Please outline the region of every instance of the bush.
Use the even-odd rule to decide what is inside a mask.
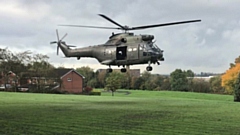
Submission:
[[[93,88],[89,86],[86,86],[83,91],[84,93],[89,94],[92,92]]]
[[[101,91],[99,90],[93,90],[88,94],[91,95],[99,95],[100,96],[101,95]]]

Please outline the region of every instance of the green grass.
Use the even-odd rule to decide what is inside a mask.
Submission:
[[[100,96],[66,95],[44,94],[16,93],[0,92],[0,134],[40,134],[44,135],[49,134],[95,134],[99,135],[124,134],[130,134],[134,135],[139,134],[145,135],[154,134],[167,134],[171,135],[175,134],[179,135],[180,134],[200,134],[214,134],[233,135],[240,134],[240,103],[233,102],[233,96],[178,92],[169,92],[163,91],[159,92],[153,91],[130,91],[130,94],[125,93],[128,91],[123,91],[120,93],[116,93],[112,98],[111,93],[105,92]]]

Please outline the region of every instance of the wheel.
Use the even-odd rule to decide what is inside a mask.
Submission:
[[[151,66],[147,66],[146,69],[148,71],[152,71],[152,67]]]
[[[127,71],[126,68],[123,68],[122,67],[121,72],[125,73]]]
[[[108,68],[107,71],[107,73],[111,73],[113,70],[110,68]]]

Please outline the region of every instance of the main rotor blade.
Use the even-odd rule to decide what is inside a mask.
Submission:
[[[112,27],[103,27],[95,26],[91,26],[77,25],[59,25],[57,26],[62,26],[75,27],[79,27],[92,28],[105,29],[120,29],[122,28]]]
[[[61,41],[67,36],[67,32],[61,39],[60,41]]]
[[[59,53],[59,44],[57,47],[57,56]]]
[[[191,21],[187,21],[175,22],[169,23],[159,24],[151,25],[141,26],[129,28],[131,30],[137,30],[150,28],[159,27],[173,25],[181,24],[188,23],[199,22],[202,20],[189,20]]]
[[[111,22],[116,25],[120,27],[121,29],[125,30],[127,29],[123,26],[114,21],[108,17],[102,14],[97,14],[100,16]]]
[[[57,28],[56,31],[58,42],[59,40],[59,36]]]
[[[54,44],[58,42],[57,41],[54,41],[50,42],[50,44]]]

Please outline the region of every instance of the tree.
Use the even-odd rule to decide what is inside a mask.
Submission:
[[[46,86],[45,81],[46,83],[46,77],[50,77],[51,76],[53,72],[52,72],[55,67],[48,62],[49,57],[47,55],[39,54],[34,54],[30,62],[29,68],[26,75],[24,76],[30,77],[34,77],[35,83],[31,88],[30,91],[37,92],[46,92],[47,90],[45,86]]]
[[[178,91],[176,90],[183,91],[188,91],[189,89],[188,81],[186,72],[181,70],[182,69],[177,69],[171,73],[170,76],[171,90]]]
[[[240,102],[240,73],[238,73],[238,76],[235,84],[234,93],[234,101],[236,102]]]
[[[240,63],[240,56],[236,58],[235,59],[234,63],[230,63],[230,69],[236,66],[237,63]]]
[[[102,70],[104,71],[97,71],[96,74],[98,85],[98,87],[103,88],[105,87],[105,83],[106,77],[107,75],[106,70]]]
[[[222,88],[221,83],[222,79],[221,81],[221,76],[217,76],[210,78],[210,80],[209,80],[211,92],[216,93],[222,93],[223,91],[223,86]]]
[[[91,85],[88,84],[90,80],[94,79],[95,75],[94,70],[92,69],[88,66],[84,66],[80,68],[78,68],[75,70],[86,78],[84,78],[85,86],[88,85],[86,86],[90,85],[89,86]],[[90,83],[92,84],[92,82]],[[92,87],[94,86],[92,86],[90,86]]]
[[[210,92],[210,86],[209,82],[208,82],[203,79],[196,79],[194,80],[193,81],[192,88],[193,92],[197,92],[208,93]]]
[[[28,73],[28,76],[40,77],[41,76],[46,76],[50,73],[48,69],[50,69],[54,68],[48,61],[49,57],[46,55],[38,54],[32,55],[32,53],[28,51],[26,51],[18,53],[15,54],[10,51],[7,49],[0,49],[0,60],[1,58],[0,65],[0,69],[2,72],[2,77],[5,78],[5,83],[8,83],[9,77],[8,75],[7,77],[7,73],[11,71],[12,72],[16,74],[16,82],[22,78],[24,74],[24,73]]]
[[[109,74],[109,75],[106,79],[106,86],[105,84],[106,89],[112,91],[112,96],[114,96],[114,92],[121,87],[123,80],[125,79],[123,73],[122,73],[115,71]]]
[[[20,73],[28,70],[28,62],[30,58],[30,55],[31,53],[27,51],[15,54],[10,51],[6,48],[7,49],[0,49],[0,59],[1,59],[0,63],[1,77],[4,81],[5,88],[6,90],[6,84],[11,82],[9,82],[10,77],[12,80],[12,76],[11,78],[8,73],[11,72],[13,72],[15,75],[15,81],[12,81],[16,84],[11,84],[12,86],[14,85],[15,90],[17,90],[17,86]]]
[[[232,67],[228,70],[221,76],[222,81],[221,83],[222,87],[226,88],[225,89],[225,93],[229,94],[233,94],[233,91],[235,86],[239,71],[240,71],[240,63],[235,63],[237,64],[233,67]]]
[[[141,87],[138,87],[142,90],[147,90],[147,84],[148,86],[147,81],[150,80],[151,76],[151,73],[146,71],[144,71],[141,75],[142,82],[141,83],[139,86]]]
[[[171,86],[170,79],[169,77],[165,77],[162,84],[160,88],[162,90],[171,90]]]
[[[144,87],[143,84],[145,83],[145,79],[144,81],[143,77],[140,77],[136,78],[136,79],[133,85],[133,89],[140,89],[144,90],[146,88],[142,88]]]

